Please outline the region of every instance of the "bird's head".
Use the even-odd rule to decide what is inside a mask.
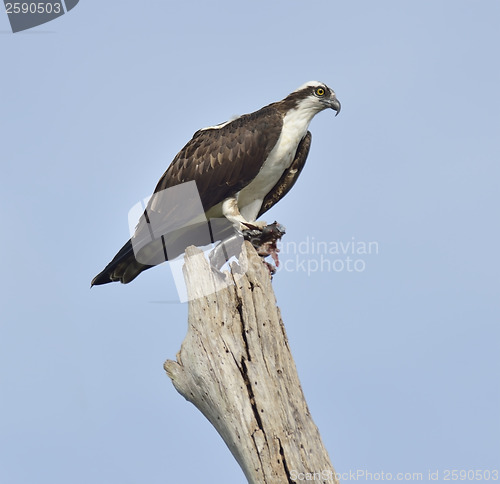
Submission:
[[[330,108],[336,111],[336,115],[340,114],[341,105],[336,96],[334,91],[325,84],[317,81],[309,81],[298,88],[283,100],[288,106],[290,108],[296,108],[308,110],[315,114],[325,109]]]

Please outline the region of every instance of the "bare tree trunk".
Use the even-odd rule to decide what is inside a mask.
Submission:
[[[312,480],[316,483],[337,483],[334,470],[317,428],[312,419],[303,394],[267,269],[251,245],[247,241],[240,262],[243,269],[239,271],[233,266],[229,284],[213,273],[200,250],[193,247],[187,249],[184,269],[189,299],[188,332],[175,361],[167,360],[164,366],[177,391],[196,406],[212,423],[224,440],[241,467],[250,484],[288,483]]]

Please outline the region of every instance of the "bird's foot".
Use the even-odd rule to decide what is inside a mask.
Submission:
[[[265,261],[264,262],[272,275],[276,272],[276,268],[279,267],[278,249],[276,244],[286,232],[285,227],[275,221],[273,224],[263,226],[262,228],[250,228],[243,231],[243,235],[244,239],[249,241],[257,251],[258,254],[264,259],[270,255],[276,265],[276,267]]]
[[[263,231],[265,227],[269,226],[268,225],[267,222],[263,221],[255,221],[253,222],[241,222],[240,225],[240,230],[244,235],[245,231],[251,230],[258,231]]]

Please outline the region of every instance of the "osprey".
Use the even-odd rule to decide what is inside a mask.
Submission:
[[[282,100],[266,106],[255,112],[243,115],[223,123],[198,130],[174,159],[159,181],[133,236],[116,255],[103,271],[92,280],[92,285],[100,285],[115,281],[126,283],[131,281],[143,271],[166,260],[172,259],[183,253],[189,243],[179,235],[166,235],[173,243],[169,247],[175,246],[175,250],[165,250],[165,237],[158,238],[151,237],[151,219],[155,219],[155,226],[164,226],[176,218],[175,227],[197,227],[189,207],[193,205],[192,197],[170,198],[168,203],[160,202],[161,194],[189,182],[196,188],[206,220],[221,218],[241,233],[246,230],[263,230],[267,223],[256,220],[288,193],[300,174],[308,155],[311,143],[311,134],[308,130],[309,124],[315,115],[328,108],[340,113],[341,105],[333,90],[321,82],[311,81],[303,85]]]

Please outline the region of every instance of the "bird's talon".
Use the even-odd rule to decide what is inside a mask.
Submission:
[[[261,232],[268,226],[266,221],[256,221],[254,222],[242,222],[241,224],[243,227],[243,232],[247,230],[252,230]]]

